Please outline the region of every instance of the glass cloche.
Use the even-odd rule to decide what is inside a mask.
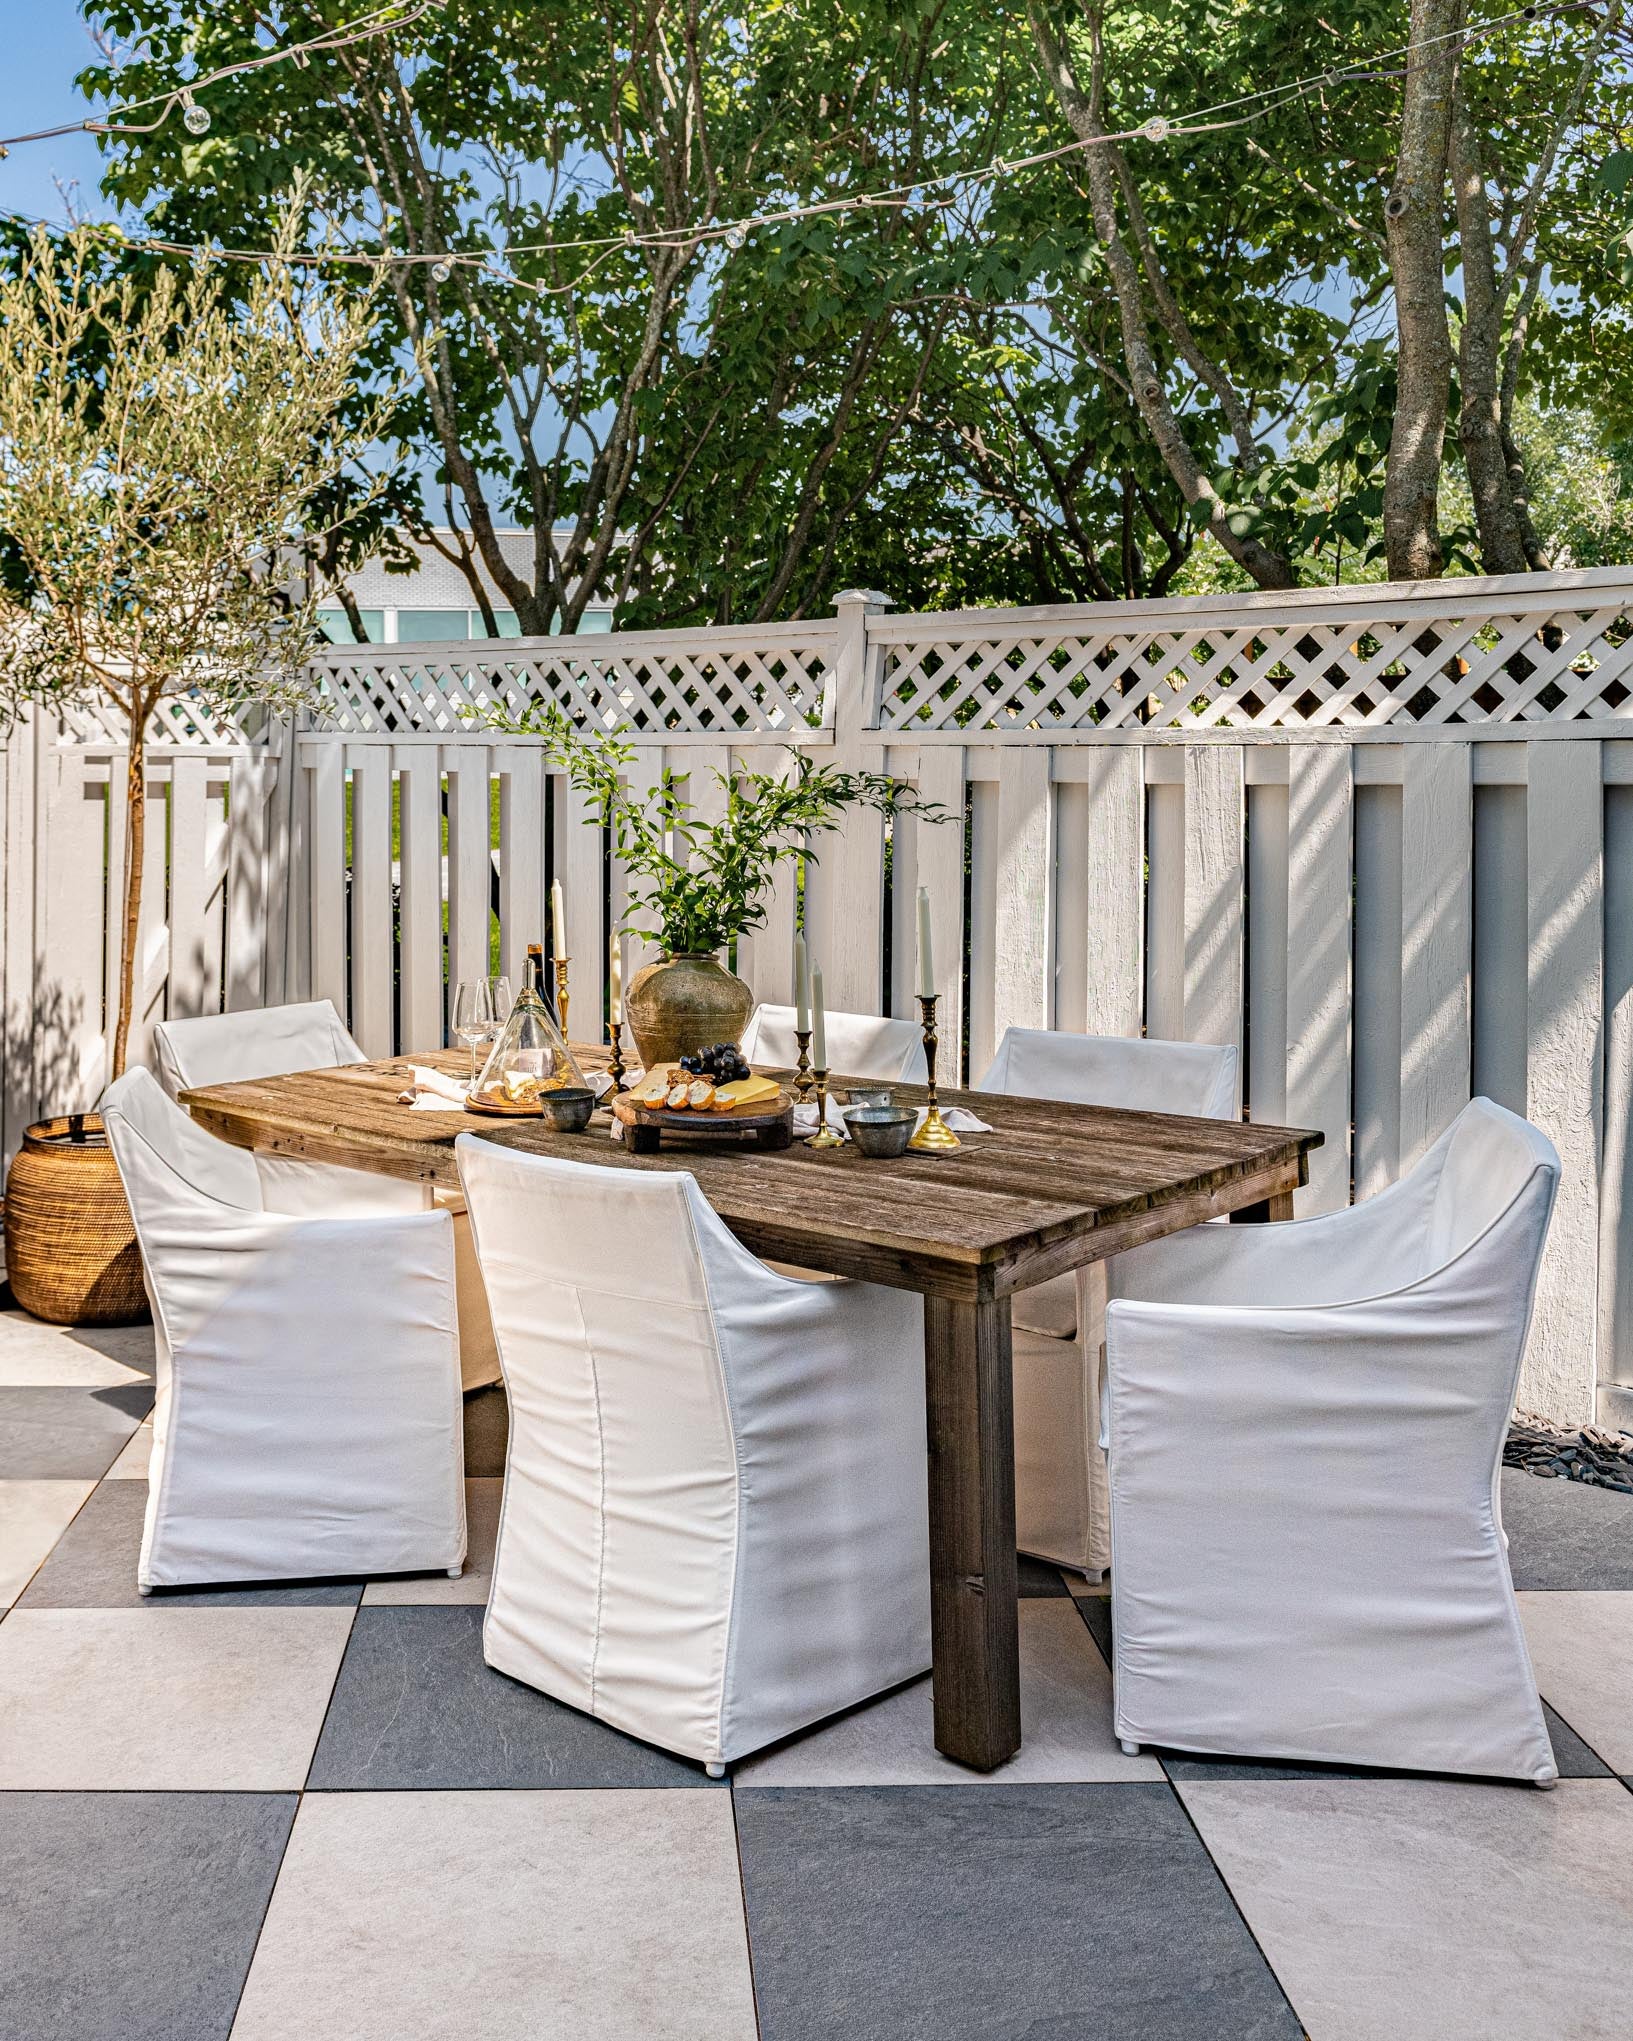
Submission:
[[[537,1109],[541,1095],[569,1088],[585,1088],[586,1081],[570,1051],[551,1012],[535,991],[524,985],[478,1077],[471,1101],[476,1110],[524,1112]]]

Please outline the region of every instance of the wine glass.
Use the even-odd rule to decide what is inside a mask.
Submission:
[[[494,1004],[491,982],[485,977],[457,982],[454,989],[450,1018],[450,1030],[453,1036],[468,1048],[471,1059],[471,1088],[474,1093],[477,1077],[477,1050],[489,1037],[494,1024]]]
[[[500,974],[491,976],[489,982],[492,1004],[492,1016],[495,1032],[503,1028],[510,1015],[514,1002],[511,981],[507,975]]]

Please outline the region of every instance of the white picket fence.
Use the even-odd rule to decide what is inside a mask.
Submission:
[[[484,729],[488,707],[548,701],[635,744],[634,783],[685,770],[706,807],[719,770],[783,770],[789,748],[899,775],[960,818],[942,826],[857,815],[805,867],[804,926],[836,1007],[909,1013],[916,885],[929,886],[943,985],[943,1036],[979,1074],[1008,1023],[1241,1043],[1248,1112],[1324,1130],[1302,1211],[1323,1212],[1380,1189],[1416,1158],[1475,1089],[1527,1113],[1552,1135],[1566,1166],[1521,1400],[1579,1420],[1633,1421],[1633,1210],[1627,1137],[1633,1070],[1633,570],[1154,603],[898,616],[860,593],[812,624],[449,645],[334,648],[318,667],[319,710],[256,747],[171,741],[153,773],[170,821],[167,878],[155,881],[143,939],[146,1016],[325,994],[377,1055],[441,1040],[446,985],[544,938],[550,880],[565,887],[574,1035],[595,1033],[603,1011],[609,929],[625,908],[620,874],[538,742]],[[117,838],[119,757],[107,744],[52,744],[35,732],[30,796],[15,737],[7,757],[7,1142],[25,1100],[94,1097],[108,1004],[104,896],[117,874],[96,845]],[[789,871],[736,961],[761,998],[788,998],[797,887]],[[12,940],[14,799],[36,816],[29,935]],[[14,1083],[10,1030],[27,1037],[28,986],[43,1017]]]

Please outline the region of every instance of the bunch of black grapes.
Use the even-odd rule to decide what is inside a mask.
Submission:
[[[707,1078],[717,1086],[746,1079],[751,1075],[750,1067],[735,1043],[719,1043],[679,1059],[680,1070],[690,1076]]]

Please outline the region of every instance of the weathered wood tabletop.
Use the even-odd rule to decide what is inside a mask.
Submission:
[[[1010,1296],[1054,1275],[1216,1216],[1286,1218],[1320,1133],[942,1090],[942,1105],[966,1105],[993,1127],[952,1153],[869,1161],[847,1146],[771,1153],[700,1145],[641,1157],[609,1139],[605,1113],[583,1135],[551,1134],[532,1121],[496,1123],[452,1112],[413,1112],[397,1101],[414,1062],[464,1070],[464,1059],[442,1053],[187,1091],[181,1098],[201,1124],[234,1144],[457,1188],[453,1141],[467,1131],[533,1152],[633,1169],[687,1169],[732,1231],[758,1256],[922,1292],[925,1301],[936,1747],[980,1771],[1003,1764],[1020,1746],[1013,1458]],[[902,1101],[923,1100],[922,1087],[894,1084]],[[605,1057],[587,1046],[574,1052],[588,1069]]]

